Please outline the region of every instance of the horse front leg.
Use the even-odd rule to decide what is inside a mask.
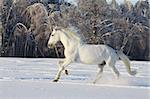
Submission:
[[[57,82],[60,78],[61,74],[64,69],[64,67],[60,67],[53,81],[53,82]]]
[[[64,71],[66,67],[72,62],[71,59],[67,59],[60,65],[59,70],[57,73],[57,75],[56,75],[54,80],[53,81],[53,82],[57,82],[60,78],[61,74],[63,71],[63,69]]]
[[[61,69],[61,66],[64,62],[66,60],[60,60],[57,65],[59,69],[60,67]],[[67,69],[63,69],[66,70],[64,72],[67,76],[68,74],[68,70]]]

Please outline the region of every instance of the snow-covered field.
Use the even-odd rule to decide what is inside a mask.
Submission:
[[[71,64],[69,68],[68,67],[69,72],[68,76],[64,75],[62,76],[60,81],[57,83],[52,82],[52,80],[57,72],[57,68],[56,64],[58,60],[59,59],[50,59],[46,58],[40,59],[12,58],[0,58],[0,99],[150,99],[150,63],[148,62],[131,61],[132,67],[132,69],[136,69],[139,73],[134,77],[128,75],[122,62],[117,62],[116,66],[119,70],[121,74],[120,78],[116,79],[110,69],[111,68],[105,67],[104,71],[103,76],[96,85],[92,84],[93,79],[94,79],[97,72],[97,66],[95,65],[87,65],[75,63]]]

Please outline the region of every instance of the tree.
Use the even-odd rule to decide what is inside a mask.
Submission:
[[[34,57],[34,55],[39,56],[41,55],[45,57],[49,56],[53,57],[59,56],[63,57],[63,51],[64,49],[61,43],[57,44],[56,49],[55,47],[56,52],[53,50],[47,48],[47,41],[52,30],[53,26],[57,26],[66,27],[73,26],[78,29],[78,32],[82,35],[83,41],[89,44],[105,44],[110,46],[117,50],[121,50],[127,54],[131,59],[150,60],[149,49],[149,33],[150,29],[149,25],[150,13],[149,4],[148,0],[142,1],[140,0],[133,6],[129,0],[124,0],[124,4],[118,5],[116,0],[112,0],[111,4],[107,4],[106,0],[79,0],[78,5],[79,6],[75,6],[69,3],[63,2],[59,2],[59,4],[50,4],[49,0],[34,0],[30,1],[26,0],[4,0],[2,7],[2,17],[1,17],[3,32],[2,31],[3,36],[2,45],[3,45],[2,49],[6,56],[15,55],[14,52],[16,53],[20,51],[13,51],[19,48],[13,46],[22,45],[26,48],[21,49],[20,53],[23,53],[24,57],[30,55]],[[19,40],[24,40],[20,45]],[[37,51],[37,45],[38,47],[38,53],[32,53]],[[17,41],[18,42],[12,43],[13,41]],[[34,3],[38,3],[38,5]]]

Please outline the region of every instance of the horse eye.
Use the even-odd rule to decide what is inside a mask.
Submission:
[[[55,35],[50,35],[53,36]]]

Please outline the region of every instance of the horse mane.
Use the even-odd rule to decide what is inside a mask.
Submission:
[[[65,33],[67,36],[68,37],[71,39],[74,39],[80,43],[82,42],[81,37],[78,32],[77,29],[76,29],[72,27],[70,28],[65,28],[60,30]]]

